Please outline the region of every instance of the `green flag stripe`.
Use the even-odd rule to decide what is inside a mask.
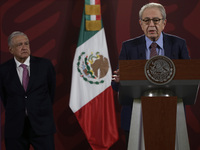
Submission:
[[[85,4],[90,5],[90,0],[85,0]]]
[[[85,19],[87,20],[91,20],[91,19],[90,15],[85,15]]]

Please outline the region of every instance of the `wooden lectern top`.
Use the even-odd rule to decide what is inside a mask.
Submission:
[[[174,80],[200,80],[200,59],[195,59],[183,60],[179,59],[177,60],[173,60],[174,63],[176,68],[176,73],[174,77]],[[144,72],[144,67],[147,61],[148,60],[120,60],[119,63],[120,76],[120,80],[147,80],[147,79]]]
[[[178,98],[182,98],[185,104],[188,105],[194,104],[196,99],[197,94],[200,81],[200,60],[198,59],[191,59],[183,60],[178,59],[180,60],[171,60],[174,62],[175,68],[176,70],[175,75],[172,81],[165,85],[159,86],[161,85],[155,85],[148,81],[145,75],[144,68],[147,61],[148,60],[120,60],[119,62],[120,78],[120,86],[119,99],[121,104],[131,104],[125,100],[128,99],[138,98],[142,97],[144,92],[150,89],[154,89],[163,88],[173,91]]]

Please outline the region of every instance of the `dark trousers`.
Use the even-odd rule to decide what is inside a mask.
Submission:
[[[26,117],[25,122],[23,134],[19,137],[15,138],[5,138],[5,142],[6,150],[29,150],[31,144],[33,146],[34,150],[55,150],[54,139],[54,135],[41,135],[43,136],[36,135],[31,127],[30,122],[28,118],[29,117]]]
[[[128,147],[129,136],[129,132],[131,131],[124,130],[124,132],[126,143],[126,147]]]

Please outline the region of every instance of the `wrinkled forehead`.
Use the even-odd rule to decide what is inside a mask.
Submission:
[[[143,13],[142,16],[142,18],[162,18],[162,15],[159,9],[160,8],[154,7],[150,7],[152,8],[146,8]]]
[[[18,35],[16,36],[15,36],[10,40],[14,43],[26,42],[29,41],[28,37],[24,35]]]

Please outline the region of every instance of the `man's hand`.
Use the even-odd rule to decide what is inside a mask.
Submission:
[[[115,70],[117,71],[114,71],[114,75],[112,75],[112,80],[118,83],[120,80],[119,73],[119,69]]]

